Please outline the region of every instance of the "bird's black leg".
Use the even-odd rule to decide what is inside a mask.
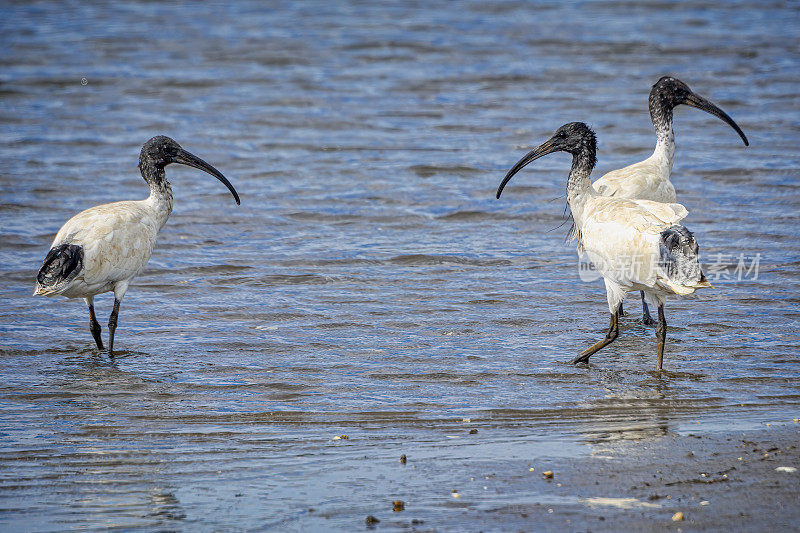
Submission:
[[[118,318],[118,314],[120,305],[120,300],[115,298],[113,309],[109,321],[109,356],[113,359],[114,355],[113,350],[115,330],[116,330]]]
[[[620,303],[619,307],[617,312],[619,317],[621,317],[625,316],[622,303]]]
[[[657,324],[650,315],[649,308],[645,299],[645,293],[640,290],[642,302],[643,314],[642,320],[643,324],[649,326],[653,326]]]
[[[88,306],[90,317],[90,330],[98,348],[98,349],[103,350],[104,348],[101,335],[101,327],[96,317],[94,308],[93,303],[93,298],[87,298],[86,302]]]
[[[620,307],[618,307],[616,311],[611,314],[611,323],[609,329],[606,334],[605,338],[599,341],[589,348],[585,350],[571,361],[571,364],[588,363],[589,357],[612,342],[618,337],[619,331],[619,320]]]
[[[657,370],[662,370],[663,357],[666,334],[666,326],[667,326],[665,318],[663,305],[658,306],[658,314],[659,320],[656,329],[656,333],[658,341],[657,350]]]

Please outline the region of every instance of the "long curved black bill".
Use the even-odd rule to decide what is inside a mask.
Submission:
[[[215,177],[225,185],[232,194],[237,204],[240,205],[240,199],[238,193],[230,182],[226,179],[224,175],[211,165],[190,153],[184,150],[180,150],[174,157],[174,162],[190,166],[204,171]]]
[[[506,185],[514,175],[531,162],[541,157],[558,150],[553,145],[552,139],[550,139],[527,154],[514,165],[508,172],[498,188],[496,194],[496,198],[499,199],[503,190]]]
[[[736,122],[728,115],[718,107],[706,99],[695,94],[690,94],[686,99],[685,104],[705,111],[721,119],[733,128],[740,136],[746,146],[749,146],[749,142],[745,135]]]

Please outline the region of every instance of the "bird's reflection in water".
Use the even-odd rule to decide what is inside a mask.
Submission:
[[[182,520],[186,518],[186,514],[177,498],[173,493],[162,489],[158,488],[150,491],[148,495],[150,510],[147,516],[158,517],[168,520]]]

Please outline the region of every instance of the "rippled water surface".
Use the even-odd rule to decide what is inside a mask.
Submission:
[[[0,274],[0,523],[19,530],[84,527],[337,529],[363,526],[366,515],[388,516],[396,499],[434,528],[470,529],[464,513],[510,500],[491,484],[460,506],[449,492],[507,460],[587,453],[593,442],[653,436],[687,428],[746,428],[799,413],[800,257],[798,250],[800,147],[800,12],[791,3],[727,2],[646,3],[613,1],[592,3],[458,2],[437,4],[317,2],[163,5],[159,3],[3,2],[0,26]],[[646,109],[649,87],[670,72],[731,113],[751,139],[747,149],[724,123],[686,106],[676,110],[677,154],[673,178],[707,262],[733,272],[741,256],[760,259],[757,277],[715,283],[717,289],[667,303],[668,341],[664,373],[656,374],[654,330],[640,325],[638,299],[629,298],[621,338],[579,369],[565,362],[602,336],[608,320],[603,283],[579,281],[574,246],[564,242],[564,186],[570,160],[564,153],[540,160],[515,178],[499,202],[493,194],[507,168],[566,121],[588,121],[599,134],[597,174],[649,156],[655,140]],[[137,278],[122,305],[115,363],[93,348],[83,301],[31,297],[35,274],[58,227],[76,212],[96,204],[147,195],[136,166],[140,144],[155,134],[167,134],[220,169],[242,193],[240,208],[216,180],[193,169],[168,167],[176,204],[146,270]],[[112,303],[106,294],[96,304],[104,324]],[[532,489],[513,498],[542,498]]]

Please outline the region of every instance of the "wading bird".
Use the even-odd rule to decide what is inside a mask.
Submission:
[[[147,141],[140,152],[139,169],[150,190],[149,198],[139,201],[121,201],[89,208],[73,217],[59,230],[38,273],[34,295],[62,295],[69,298],[83,298],[89,308],[90,330],[98,348],[103,349],[101,328],[96,318],[93,302],[97,294],[114,291],[114,305],[109,321],[109,355],[113,358],[114,335],[117,326],[119,307],[131,281],[147,264],[159,233],[172,211],[173,199],[171,186],[165,176],[165,166],[171,163],[178,163],[198,168],[217,178],[229,189],[238,205],[240,201],[238,194],[231,183],[215,168],[201,159],[182,149],[178,143],[166,136],[156,136]]]
[[[643,161],[607,173],[594,182],[593,186],[599,194],[612,197],[637,199],[668,203],[676,202],[676,191],[670,180],[674,157],[675,147],[673,127],[673,111],[676,106],[683,104],[705,111],[717,117],[728,124],[739,134],[745,145],[749,146],[748,139],[735,121],[717,106],[703,97],[696,94],[683,82],[673,77],[664,76],[653,85],[649,97],[649,111],[656,134],[656,146],[652,155]],[[643,321],[646,325],[655,325],[650,313],[642,291]]]
[[[604,279],[611,318],[611,323],[604,339],[585,350],[572,360],[573,364],[588,362],[590,356],[616,339],[619,333],[619,308],[628,291],[644,291],[650,301],[657,303],[659,320],[657,328],[657,369],[662,368],[664,346],[666,335],[666,322],[663,309],[666,296],[671,294],[684,295],[691,294],[697,289],[710,286],[699,266],[697,242],[689,230],[678,223],[685,215],[685,207],[675,204],[602,196],[590,185],[590,174],[596,162],[596,139],[593,131],[583,123],[575,122],[560,127],[551,138],[527,154],[510,169],[497,190],[498,199],[509,180],[526,165],[543,156],[558,151],[572,153],[573,159],[567,183],[567,201],[574,220],[579,250],[585,251]]]

